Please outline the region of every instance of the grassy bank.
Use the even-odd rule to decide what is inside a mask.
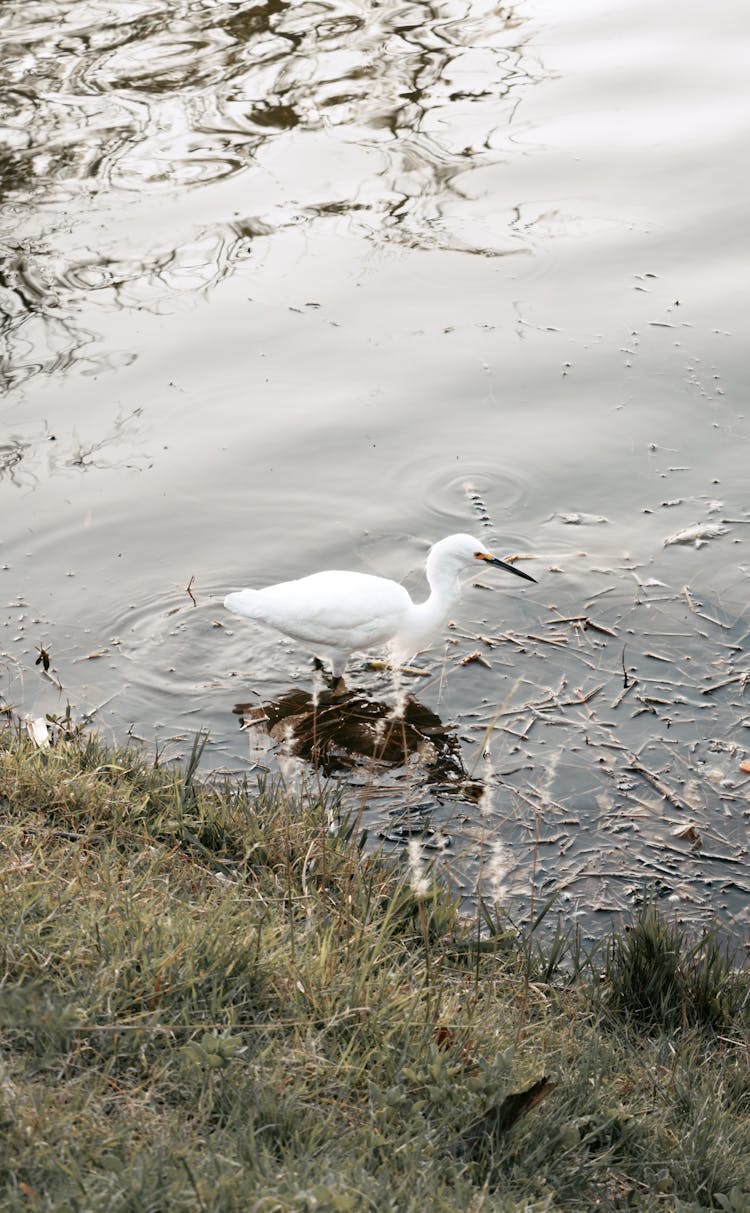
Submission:
[[[93,738],[63,738],[44,751],[9,724],[0,735],[0,841],[2,860],[0,1007],[2,1024],[0,1208],[11,1210],[375,1210],[673,1210],[750,1209],[750,1089],[747,1046],[748,982],[710,938],[694,945],[647,905],[631,930],[613,937],[589,963],[578,956],[572,978],[557,966],[554,941],[538,949],[509,933],[477,943],[476,925],[461,923],[446,890],[412,886],[395,865],[365,857],[355,829],[329,833],[327,806],[318,795],[287,796],[278,784],[261,790],[198,783],[193,763],[182,769],[155,769],[137,752],[104,750]]]

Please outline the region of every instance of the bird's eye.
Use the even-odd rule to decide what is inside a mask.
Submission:
[[[486,560],[488,556],[484,553],[479,551],[474,553],[474,558],[480,560]]]

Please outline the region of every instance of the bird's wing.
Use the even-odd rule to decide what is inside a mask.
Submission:
[[[331,646],[346,651],[383,644],[397,633],[412,606],[408,591],[396,582],[366,574],[344,571],[330,570],[260,590],[254,595],[252,617],[279,629],[304,642]]]

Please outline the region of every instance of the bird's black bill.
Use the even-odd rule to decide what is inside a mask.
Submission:
[[[526,572],[512,564],[493,557],[485,557],[486,563],[502,568],[532,582],[536,583],[536,579]]]

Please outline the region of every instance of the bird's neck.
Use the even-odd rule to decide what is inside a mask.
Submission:
[[[446,568],[444,562],[436,558],[434,548],[428,556],[425,571],[430,590],[430,594],[427,600],[421,604],[422,608],[443,623],[448,615],[460,598],[461,594],[461,587],[458,568]]]
[[[397,648],[402,653],[411,656],[429,646],[445,625],[461,595],[461,587],[457,576],[431,576],[428,568],[428,579],[431,591],[429,597],[421,603],[415,604],[408,625],[399,635]]]
[[[445,595],[437,595],[432,591],[429,598],[420,604],[415,604],[414,625],[426,638],[431,637],[442,628],[448,620],[453,608],[460,598],[460,591],[449,597]]]
[[[461,586],[457,572],[451,574],[442,569],[437,573],[431,570],[428,563],[427,574],[430,591],[429,597],[422,603],[417,608],[426,620],[430,621],[431,626],[441,626],[447,619],[449,615],[461,597]]]

